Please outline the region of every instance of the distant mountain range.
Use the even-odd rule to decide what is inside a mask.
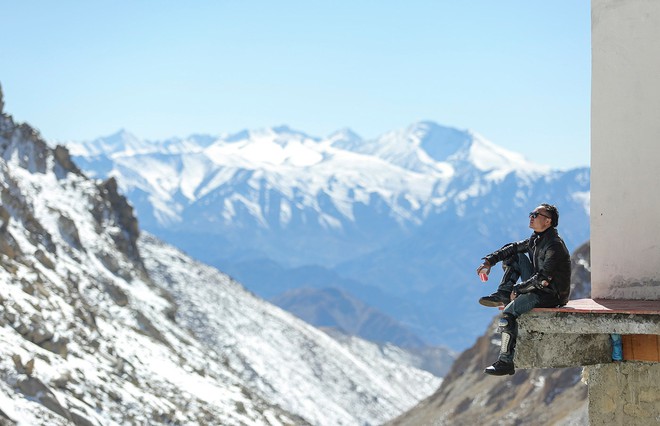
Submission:
[[[348,335],[362,336],[371,341],[389,341],[403,347],[423,347],[424,343],[414,334],[402,326],[392,318],[385,315],[379,311],[366,305],[343,290],[336,288],[298,288],[285,292],[272,300],[275,304],[295,314],[309,323],[319,327],[334,328]]]
[[[157,141],[142,140],[125,131],[91,141],[66,143],[75,161],[87,174],[103,178],[113,177],[134,206],[141,226],[196,258],[213,265],[244,283],[249,289],[266,298],[282,298],[282,293],[303,287],[320,289],[333,287],[399,323],[391,336],[363,329],[359,332],[393,342],[404,327],[425,344],[444,345],[460,350],[470,345],[495,313],[475,303],[479,296],[493,292],[499,276],[496,271],[487,285],[479,283],[474,271],[482,256],[508,242],[529,236],[527,213],[542,202],[556,203],[561,213],[559,230],[571,250],[589,238],[589,169],[553,170],[546,166],[534,164],[476,134],[426,121],[366,141],[347,128],[322,139],[284,126],[217,136],[200,135]]]

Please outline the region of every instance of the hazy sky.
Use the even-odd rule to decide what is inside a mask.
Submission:
[[[322,137],[347,126],[366,139],[425,120],[476,132],[497,144],[524,154],[529,160],[562,168],[589,165],[590,109],[590,2],[585,0],[528,1],[454,0],[210,1],[125,0],[103,1],[0,1],[0,80],[5,96],[5,111],[38,128],[46,139],[59,141],[91,139],[125,129],[144,139],[156,139],[200,133],[221,134],[285,124],[314,136]]]

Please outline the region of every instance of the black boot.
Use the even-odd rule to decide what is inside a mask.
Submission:
[[[479,303],[484,306],[491,307],[497,307],[507,305],[510,301],[510,293],[503,292],[498,290],[498,291],[488,296],[481,297],[479,300]]]
[[[514,363],[513,362],[517,337],[517,319],[514,315],[505,312],[499,320],[498,331],[501,332],[501,343],[499,359],[491,366],[486,368],[483,372],[487,374],[499,376],[506,375],[512,375],[515,371]]]
[[[494,376],[513,375],[515,372],[515,368],[513,363],[509,363],[504,361],[498,360],[491,366],[487,367],[484,371],[485,374],[494,375]]]

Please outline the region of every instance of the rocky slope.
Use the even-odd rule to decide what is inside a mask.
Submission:
[[[411,410],[388,423],[392,426],[455,425],[583,425],[588,423],[587,402],[587,386],[581,382],[582,368],[517,370],[512,377],[494,377],[483,374],[483,369],[498,358],[500,335],[496,332],[497,316],[476,343],[458,357],[440,388],[432,395]],[[589,243],[576,249],[572,256],[572,298],[590,297]]]
[[[142,235],[132,207],[119,192],[116,180],[91,181],[73,164],[66,148],[49,148],[32,126],[16,123],[0,108],[0,424],[47,425],[182,424],[223,425],[378,424],[415,404],[439,386],[439,378],[401,363],[402,356],[363,341],[342,344],[291,315],[249,293],[229,277],[146,234]]]
[[[285,293],[273,299],[273,303],[302,319],[306,322],[320,328],[341,341],[345,341],[348,336],[357,336],[382,346],[397,346],[404,349],[407,354],[408,364],[426,370],[439,377],[444,377],[456,356],[455,352],[443,347],[433,347],[427,345],[405,327],[390,317],[365,304],[338,288],[325,288],[321,289],[305,288],[300,288]]]

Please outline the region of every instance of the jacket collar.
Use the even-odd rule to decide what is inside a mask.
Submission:
[[[545,230],[546,231],[538,232],[534,231],[534,232],[531,238],[532,244],[535,245],[542,239],[546,236],[552,235],[557,233],[557,232],[556,228],[552,227],[552,226]]]

